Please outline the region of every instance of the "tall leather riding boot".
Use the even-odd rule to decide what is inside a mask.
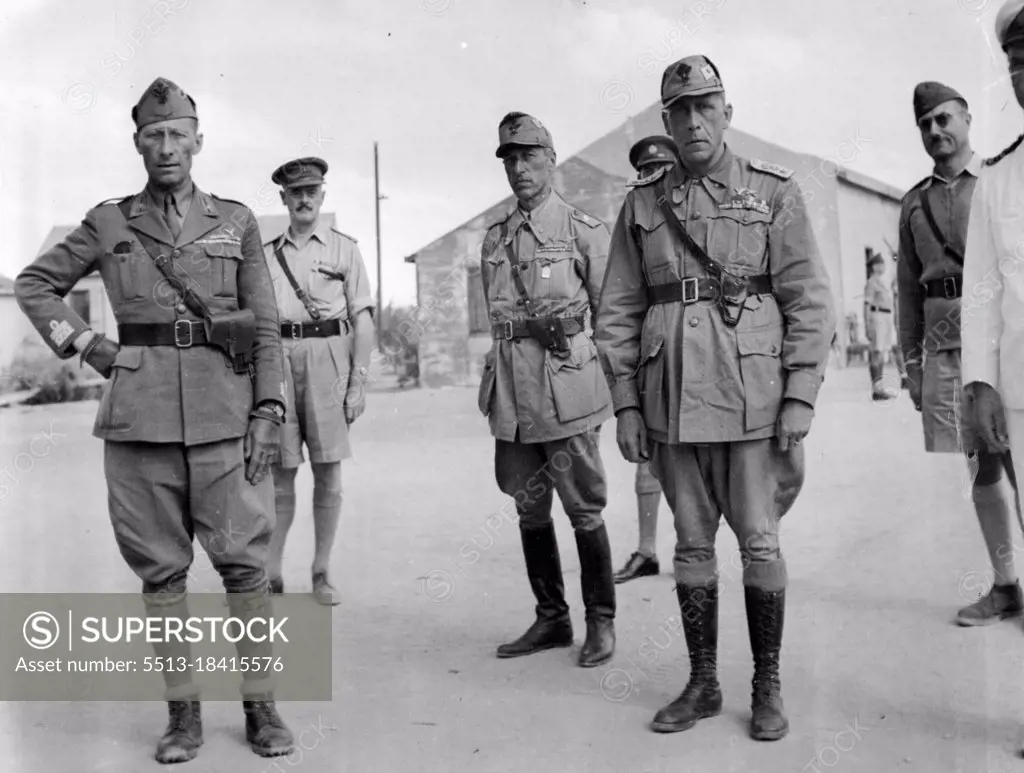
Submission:
[[[687,685],[678,698],[657,713],[652,723],[652,729],[657,732],[679,732],[691,728],[701,719],[719,715],[722,709],[723,699],[717,676],[718,609],[718,586],[716,582],[708,585],[689,586],[680,584],[676,586],[690,660],[690,676]]]
[[[497,658],[509,658],[523,656],[558,647],[570,647],[573,643],[573,634],[568,605],[565,601],[563,579],[554,523],[538,528],[519,527],[528,578],[537,603],[535,609],[536,619],[526,632],[514,641],[499,645],[497,652]]]
[[[578,665],[582,667],[594,667],[609,661],[614,654],[615,646],[614,619],[616,608],[614,573],[611,561],[611,550],[606,528],[603,523],[599,528],[588,531],[574,531],[580,560],[582,594],[586,610],[586,637],[578,658]]]
[[[779,669],[779,662],[783,631],[785,606],[785,590],[765,591],[755,587],[745,586],[745,601],[749,635],[754,663],[754,674],[752,682],[752,715],[750,725],[750,736],[757,740],[779,740],[788,733],[789,724],[784,712]]]
[[[171,764],[189,761],[196,757],[199,748],[203,743],[203,736],[201,720],[201,705],[199,701],[168,701],[169,719],[167,727],[157,746],[155,759],[162,764]]]

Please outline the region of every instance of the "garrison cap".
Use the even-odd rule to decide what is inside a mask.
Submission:
[[[935,82],[922,82],[916,86],[913,95],[913,102],[915,121],[919,121],[922,117],[943,103],[954,100],[960,101],[966,107],[968,102],[961,94],[954,89],[941,83]]]
[[[554,150],[553,140],[550,133],[539,120],[529,115],[522,113],[513,112],[506,115],[499,124],[499,146],[496,152],[497,158],[503,158],[510,147],[515,146],[540,147]]]
[[[305,157],[290,161],[277,168],[273,173],[271,178],[273,182],[287,189],[302,186],[320,185],[324,183],[324,177],[328,170],[327,162],[317,157]]]
[[[661,86],[662,105],[666,108],[679,99],[688,96],[697,96],[724,91],[724,87],[716,66],[704,55],[693,55],[682,59],[668,66],[664,71]]]
[[[1024,19],[1021,18],[1021,14],[1024,9],[1024,0],[1007,0],[997,13],[995,24],[996,36],[1003,51],[1006,52],[1011,45],[1024,42]]]
[[[675,144],[671,137],[660,135],[653,135],[644,138],[635,143],[629,152],[629,162],[639,172],[642,167],[653,164],[672,163],[677,162],[677,152]]]
[[[195,101],[176,84],[159,76],[147,89],[132,110],[132,118],[137,130],[153,123],[182,118],[192,118],[198,120]]]

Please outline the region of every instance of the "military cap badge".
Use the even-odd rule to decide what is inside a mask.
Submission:
[[[166,104],[169,94],[169,88],[166,82],[162,81],[158,81],[152,88],[151,92],[160,104]]]
[[[688,83],[690,79],[691,69],[691,65],[684,63],[678,69],[677,73],[681,83],[684,85]]]
[[[705,80],[711,81],[714,77],[714,70],[709,64],[705,64],[700,68]]]

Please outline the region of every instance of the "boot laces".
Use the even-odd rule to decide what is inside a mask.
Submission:
[[[255,719],[259,720],[264,724],[277,728],[284,728],[283,722],[278,715],[274,703],[266,701],[257,701],[252,704],[252,713]]]
[[[169,725],[168,730],[171,732],[185,732],[189,730],[192,718],[192,710],[190,702],[175,701],[170,703],[169,720]]]

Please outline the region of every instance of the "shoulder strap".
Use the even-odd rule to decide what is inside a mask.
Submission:
[[[694,256],[711,277],[719,277],[722,272],[721,266],[709,256],[692,238],[679,220],[668,201],[665,178],[662,178],[657,184],[657,203],[670,227],[682,241],[684,245]]]
[[[306,292],[302,290],[293,274],[284,257],[282,249],[283,241],[283,234],[274,243],[274,250],[275,256],[293,290],[298,298],[303,304],[307,311],[314,320],[320,320],[320,312]]]
[[[161,253],[155,256],[150,246],[148,237],[144,238],[142,234],[135,233],[146,252],[171,286],[182,298],[187,307],[195,314],[201,318],[205,319],[210,316],[210,310],[203,300],[178,276],[168,255]],[[127,222],[131,204],[130,196],[118,203],[117,208]]]
[[[928,195],[928,188],[921,191],[920,198],[922,210],[928,223],[936,238],[943,248],[945,252],[949,255],[961,266],[964,264],[964,256],[949,244],[939,228],[932,211]]]
[[[529,296],[521,275],[522,268],[515,250],[512,245],[512,239],[507,239],[507,224],[503,222],[500,238],[505,241],[506,249],[513,281],[517,291],[523,300],[527,313],[531,317],[536,317],[537,313],[532,301]]]

